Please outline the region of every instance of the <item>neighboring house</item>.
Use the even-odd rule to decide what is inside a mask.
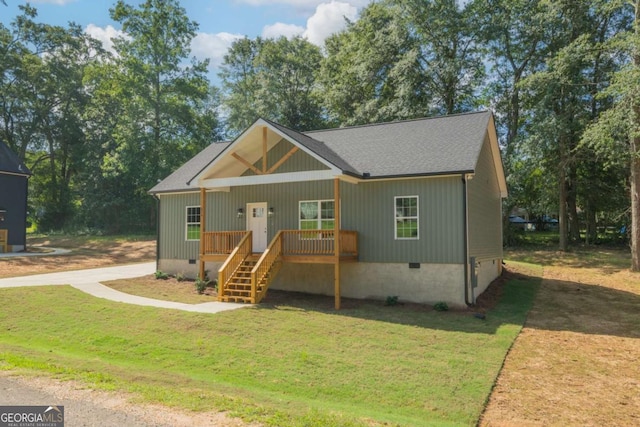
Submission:
[[[159,201],[158,269],[165,272],[204,275],[206,271],[218,280],[220,300],[259,302],[268,287],[335,296],[337,309],[342,297],[382,299],[396,295],[400,300],[422,303],[446,302],[458,306],[475,303],[475,298],[501,273],[502,251],[501,199],[508,196],[493,116],[489,111],[301,133],[260,118],[231,143],[213,143],[150,191]]]
[[[0,230],[6,230],[7,240],[7,250],[17,252],[26,249],[26,228],[28,179],[32,174],[21,160],[4,142],[0,141]],[[0,242],[0,252],[5,250],[4,242]],[[0,238],[4,237],[5,231],[0,231]]]

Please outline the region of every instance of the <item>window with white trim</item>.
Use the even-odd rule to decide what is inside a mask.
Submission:
[[[395,222],[395,239],[419,239],[419,227],[418,204],[418,196],[398,196],[394,198]]]
[[[316,201],[299,201],[299,230],[333,230],[335,227],[335,205],[334,200],[320,200]]]
[[[189,241],[200,240],[200,229],[201,225],[200,210],[200,206],[187,206],[186,209],[186,240]]]

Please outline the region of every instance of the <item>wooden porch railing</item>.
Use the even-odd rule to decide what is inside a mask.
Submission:
[[[244,236],[233,250],[225,262],[218,271],[218,295],[224,295],[224,287],[228,280],[248,256],[252,254],[252,231],[243,231]]]
[[[252,292],[251,298],[254,303],[259,303],[267,292],[267,290],[279,268],[278,264],[281,260],[283,246],[282,239],[283,232],[279,231],[261,256],[252,270],[251,274]]]
[[[335,246],[334,244],[335,230],[283,230],[283,246],[282,253],[284,256],[307,255],[335,255]],[[340,241],[341,255],[357,256],[358,252],[357,241],[357,231],[340,230]]]
[[[239,244],[248,231],[227,231],[205,232],[203,233],[202,240],[205,255],[216,254],[230,254]]]

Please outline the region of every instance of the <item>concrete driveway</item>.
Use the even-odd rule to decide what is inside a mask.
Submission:
[[[100,281],[107,281],[145,276],[155,272],[156,263],[147,263],[126,265],[102,268],[34,275],[0,279],[0,288],[7,288],[31,286],[58,285],[68,285],[96,297],[113,301],[137,305],[181,310],[185,311],[205,313],[216,313],[248,306],[244,304],[210,302],[198,304],[189,304],[159,300],[127,294],[102,285]]]

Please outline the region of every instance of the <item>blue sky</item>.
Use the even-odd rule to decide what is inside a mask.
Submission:
[[[225,52],[235,39],[245,36],[253,38],[257,36],[269,37],[302,35],[320,47],[326,37],[344,27],[344,16],[355,21],[363,6],[367,5],[372,0],[181,0],[180,2],[190,18],[200,24],[199,32],[192,44],[192,54],[200,59],[209,58],[211,63],[211,78],[215,81],[215,74]],[[30,3],[39,11],[37,21],[57,25],[65,25],[71,21],[78,24],[94,37],[102,41],[108,47],[110,37],[120,34],[120,26],[109,18],[109,10],[117,0],[31,0]],[[26,1],[6,0],[7,6],[0,5],[0,20],[6,27],[19,13],[18,5],[27,3]],[[128,4],[140,4],[141,0],[128,0]]]

